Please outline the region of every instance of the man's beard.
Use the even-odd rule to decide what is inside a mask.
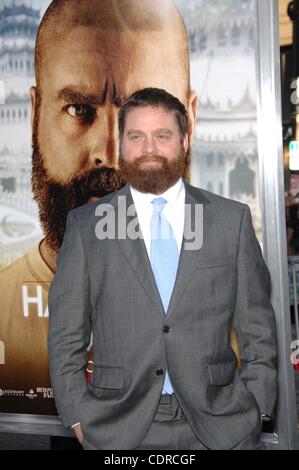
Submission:
[[[32,171],[32,189],[34,197],[38,205],[40,221],[45,237],[46,243],[53,249],[58,252],[61,247],[65,231],[66,219],[69,211],[74,208],[78,207],[87,203],[91,197],[102,197],[124,186],[125,182],[122,178],[119,171],[107,168],[97,169],[87,172],[77,177],[70,179],[64,184],[59,183],[50,177],[44,165],[44,158],[39,150],[38,139],[38,133],[36,128],[33,136]]]
[[[159,155],[148,156],[142,155],[132,162],[125,160],[121,153],[119,157],[119,165],[120,171],[125,180],[134,188],[143,193],[161,194],[175,184],[181,176],[185,176],[187,167],[189,169],[189,161],[190,155],[188,151],[185,156],[183,147],[181,147],[181,154],[170,161],[164,157]],[[150,165],[144,165],[144,169],[140,166],[145,162],[157,162],[157,164]]]

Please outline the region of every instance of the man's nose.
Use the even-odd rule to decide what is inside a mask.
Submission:
[[[117,117],[118,109],[111,106],[105,106],[106,109],[101,110],[100,115],[96,119],[89,132],[89,136],[90,140],[89,144],[89,165],[94,168],[99,168],[103,166],[112,168],[116,168],[118,157],[118,140]]]
[[[156,153],[157,151],[156,142],[154,136],[146,136],[145,140],[144,138],[143,153],[146,154],[151,155]]]

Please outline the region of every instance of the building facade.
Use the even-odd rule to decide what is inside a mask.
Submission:
[[[0,93],[0,126],[1,130],[0,135],[0,268],[8,264],[19,257],[33,245],[40,235],[37,208],[33,200],[31,190],[31,147],[30,106],[29,89],[34,83],[34,53],[35,39],[40,19],[40,12],[25,2],[13,1],[5,1],[0,10],[0,80],[2,93]]]

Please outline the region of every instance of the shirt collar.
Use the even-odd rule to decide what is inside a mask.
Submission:
[[[180,194],[184,190],[184,186],[182,178],[180,178],[176,183],[163,193],[159,195],[148,193],[143,193],[130,186],[130,188],[135,205],[137,203],[139,207],[148,207],[151,203],[153,199],[158,197],[162,197],[169,203],[175,207]]]

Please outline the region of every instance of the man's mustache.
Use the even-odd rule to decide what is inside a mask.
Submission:
[[[159,155],[141,155],[140,157],[136,158],[135,163],[136,166],[138,166],[143,163],[146,162],[164,162],[168,160],[163,156]]]

